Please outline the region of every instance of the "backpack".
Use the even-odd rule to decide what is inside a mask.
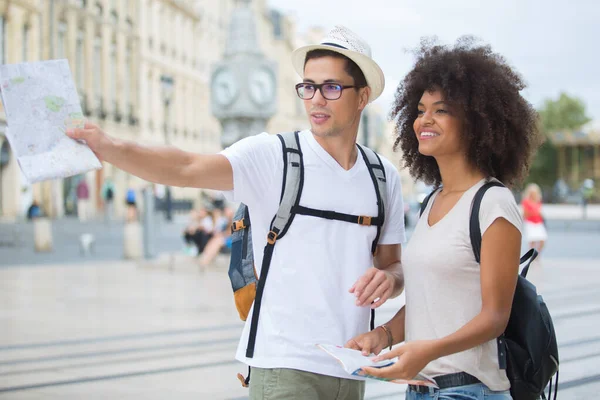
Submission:
[[[497,339],[499,363],[500,369],[506,369],[507,376],[511,384],[511,395],[513,399],[524,400],[536,400],[540,397],[546,399],[544,391],[549,384],[548,397],[552,392],[552,377],[556,374],[554,397],[556,399],[558,387],[558,373],[559,361],[557,340],[550,313],[541,295],[537,294],[536,287],[530,282],[526,278],[530,266],[539,253],[534,249],[530,249],[520,260],[520,265],[525,265],[519,275],[513,300],[510,317],[504,333]],[[476,261],[480,263],[481,240],[482,240],[479,217],[481,202],[486,191],[492,187],[506,187],[497,181],[489,181],[479,189],[474,198],[471,211],[469,225],[471,246]],[[436,191],[435,189],[422,203],[420,212],[421,216],[431,197]]]
[[[271,223],[263,256],[260,279],[258,279],[255,267],[252,243],[251,224],[248,207],[241,203],[234,216],[232,226],[232,245],[229,269],[228,273],[234,294],[234,301],[241,320],[245,321],[253,304],[254,308],[251,321],[249,339],[246,351],[246,358],[253,358],[262,297],[275,245],[284,237],[296,215],[305,215],[377,227],[377,233],[370,249],[374,255],[384,222],[387,193],[385,170],[380,158],[374,151],[361,145],[357,146],[367,166],[375,189],[378,208],[378,216],[363,216],[340,213],[333,211],[312,209],[300,205],[304,176],[304,167],[298,132],[289,132],[277,135],[282,144],[284,165],[282,191],[278,210]],[[243,386],[247,386],[250,379],[237,374]],[[374,330],[374,310],[371,310],[370,328]]]

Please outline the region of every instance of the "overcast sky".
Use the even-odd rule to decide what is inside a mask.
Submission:
[[[457,0],[266,0],[270,6],[294,17],[300,32],[313,25],[322,26],[327,30],[335,24],[345,25],[368,41],[372,48],[374,57],[384,71],[386,78],[386,89],[380,102],[388,109],[396,86],[413,65],[414,57],[406,51],[417,47],[421,37],[436,35],[443,44],[453,44],[459,36],[473,35],[492,46],[493,50],[501,54],[521,73],[528,85],[522,94],[538,108],[546,98],[557,98],[562,90],[585,101],[588,115],[594,120],[594,126],[600,127],[600,0],[507,0],[493,1]]]

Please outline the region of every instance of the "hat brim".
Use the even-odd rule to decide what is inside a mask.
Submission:
[[[369,102],[376,100],[383,92],[385,85],[385,80],[383,72],[377,63],[370,58],[364,55],[354,51],[328,45],[308,45],[296,49],[292,54],[292,63],[296,71],[300,77],[304,77],[304,66],[307,53],[313,50],[330,50],[341,54],[353,60],[359,67],[365,76],[368,85],[371,89],[371,93],[369,98]]]

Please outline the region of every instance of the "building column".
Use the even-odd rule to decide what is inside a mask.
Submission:
[[[16,63],[21,62],[22,46],[12,44],[23,43],[23,14],[21,10],[10,6],[8,15],[6,17],[6,26],[5,30],[6,38],[11,38],[11,43],[7,43],[7,52],[6,50],[7,63]]]
[[[66,56],[68,60],[74,79],[76,75],[75,72],[77,67],[76,62],[76,48],[78,27],[77,14],[77,10],[68,6],[66,14],[66,21],[67,27],[65,49],[66,47]]]
[[[101,28],[102,50],[101,48],[102,60],[101,74],[102,78],[102,91],[101,96],[103,100],[103,109],[107,114],[110,109],[110,84],[109,80],[113,77],[110,76],[110,67],[111,59],[110,54],[112,38],[112,33],[109,25],[103,25]]]
[[[130,58],[131,60],[130,71],[128,71],[130,83],[130,102],[132,107],[133,115],[138,119],[138,130],[141,125],[142,118],[141,115],[141,102],[144,97],[141,97],[141,82],[145,81],[147,74],[147,70],[144,75],[141,66],[141,58],[142,46],[141,39],[135,36],[131,36],[129,39],[130,43]]]
[[[598,186],[600,183],[600,144],[595,144],[591,146],[593,146],[594,150],[593,156],[592,160],[593,160],[592,164],[593,172],[592,174],[594,179],[594,181]]]
[[[571,173],[570,180],[572,185],[574,186],[578,186],[579,184],[579,170],[580,166],[579,159],[579,152],[578,145],[573,145],[571,149]]]
[[[566,149],[563,145],[559,145],[561,146],[557,148],[558,156],[558,177],[559,179],[563,179],[567,178],[566,169]]]
[[[86,67],[84,74],[84,89],[86,97],[86,105],[89,110],[93,110],[95,105],[94,90],[94,47],[96,28],[95,20],[91,17],[87,17],[85,25],[84,54],[85,59],[84,63]],[[98,80],[100,77],[96,77]]]
[[[129,101],[131,101],[131,83],[130,79],[131,75],[129,71],[127,71],[126,56],[126,35],[122,32],[117,32],[116,53],[117,64],[116,69],[117,89],[117,93],[121,93],[124,91],[128,91],[129,95]],[[117,94],[115,101],[117,109],[123,118],[125,119],[128,110],[127,109],[128,105],[124,103],[124,96]],[[125,87],[126,83],[129,87]]]
[[[42,22],[40,13],[36,13],[30,17],[30,44],[31,42],[30,59],[32,61],[38,61],[42,55],[41,49],[42,47],[42,40],[40,32]]]

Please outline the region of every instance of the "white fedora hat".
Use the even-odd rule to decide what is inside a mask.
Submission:
[[[372,59],[370,46],[360,37],[346,27],[337,25],[325,37],[320,44],[304,46],[295,50],[292,55],[292,63],[297,73],[302,77],[304,76],[304,69],[306,56],[309,51],[322,49],[325,50],[330,50],[341,54],[353,60],[359,67],[365,76],[368,85],[371,89],[371,93],[369,99],[370,103],[379,97],[383,91],[385,86],[385,80],[383,72],[377,63]]]

